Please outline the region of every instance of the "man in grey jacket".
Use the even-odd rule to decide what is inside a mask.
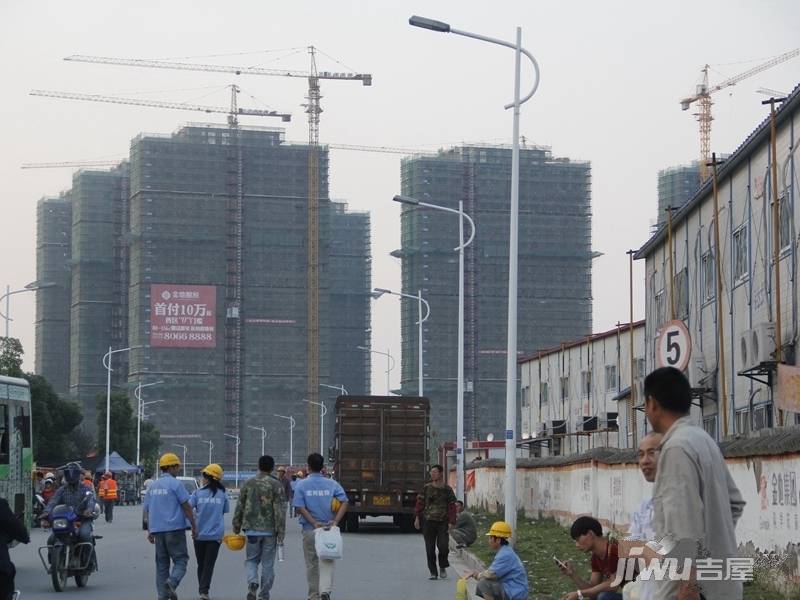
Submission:
[[[742,599],[742,583],[732,579],[728,571],[729,559],[738,557],[735,526],[743,511],[745,503],[728,470],[718,444],[700,427],[693,424],[690,416],[691,390],[689,382],[680,371],[672,367],[664,367],[651,372],[644,381],[645,413],[655,432],[663,434],[653,495],[653,527],[657,540],[669,535],[676,544],[670,555],[678,558],[679,572],[683,570],[683,559],[692,558],[694,566],[689,581],[668,580],[652,582],[650,598],[654,600],[680,599],[731,600]],[[701,570],[718,569],[721,575],[701,576]]]

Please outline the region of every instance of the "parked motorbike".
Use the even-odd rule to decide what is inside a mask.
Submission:
[[[91,542],[80,542],[78,536],[81,523],[81,518],[72,506],[58,505],[51,512],[47,518],[54,535],[53,544],[38,548],[39,556],[47,572],[51,577],[53,588],[58,592],[64,591],[69,577],[74,577],[76,585],[81,589],[87,585],[90,574],[98,570],[97,558],[95,548],[95,541],[103,537],[94,535]]]

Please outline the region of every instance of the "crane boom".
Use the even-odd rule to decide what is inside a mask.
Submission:
[[[692,103],[699,102],[699,111],[695,114],[700,127],[700,175],[701,183],[705,181],[709,175],[708,164],[710,156],[710,141],[711,123],[713,119],[711,108],[712,104],[711,95],[721,90],[734,85],[750,77],[800,55],[800,47],[772,58],[735,76],[729,78],[709,88],[708,77],[710,67],[707,63],[702,69],[703,77],[694,94],[680,100],[681,109],[685,111],[689,109]]]
[[[32,163],[23,163],[20,168],[24,169],[55,168],[108,167],[117,165],[126,158],[120,157],[116,159],[98,160],[78,160]],[[322,145],[329,149],[376,153],[394,154],[401,155],[423,155],[425,154],[432,155],[436,153],[430,151],[412,148],[389,147],[343,144],[337,144],[334,143]]]
[[[307,78],[312,76],[312,72],[275,69],[269,69],[257,67],[244,67],[224,65],[181,63],[182,62],[107,57],[80,55],[73,55],[64,58],[65,61],[83,62],[88,63],[140,67],[158,68],[178,70],[240,74],[296,77]],[[317,79],[338,80],[360,80],[364,86],[370,86],[372,82],[372,74],[330,72],[324,71],[314,74]]]
[[[43,90],[31,90],[30,95],[68,99],[140,106],[184,110],[211,113],[231,114],[231,109],[229,108],[173,102],[138,99],[99,95]],[[256,116],[279,117],[285,122],[290,121],[291,115],[287,113],[280,113],[276,111],[256,109],[236,108],[236,115]]]

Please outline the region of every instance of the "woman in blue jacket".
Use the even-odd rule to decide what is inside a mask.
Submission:
[[[211,581],[220,546],[224,533],[224,514],[229,512],[229,502],[222,483],[223,469],[217,464],[209,464],[202,472],[203,481],[204,485],[191,496],[190,503],[195,511],[198,531],[194,544],[198,573],[199,595],[201,600],[208,600]]]

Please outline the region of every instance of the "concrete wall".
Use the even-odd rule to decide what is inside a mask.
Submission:
[[[586,461],[567,465],[519,467],[517,477],[518,508],[531,518],[554,518],[566,525],[580,515],[589,514],[599,519],[605,527],[612,527],[621,532],[627,531],[631,513],[638,504],[652,493],[652,485],[645,482],[635,463],[609,464],[587,459]],[[747,504],[736,529],[737,539],[744,554],[762,557],[775,553],[781,558],[774,578],[777,588],[800,590],[800,500],[798,484],[800,477],[800,453],[786,455],[727,459],[728,467]],[[475,468],[475,487],[467,491],[467,504],[491,511],[501,509],[504,498],[504,467],[493,462],[492,466]]]

